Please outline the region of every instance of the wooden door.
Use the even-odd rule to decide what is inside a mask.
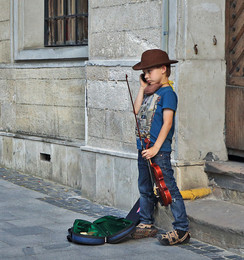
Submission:
[[[226,90],[226,144],[228,151],[229,155],[235,155],[239,156],[244,157],[244,0],[226,0],[226,56],[227,72],[226,76],[227,81]]]

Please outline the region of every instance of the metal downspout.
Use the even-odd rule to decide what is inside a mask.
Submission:
[[[161,46],[162,50],[166,51],[168,54],[168,43],[169,25],[169,0],[163,0],[162,7],[162,42]]]

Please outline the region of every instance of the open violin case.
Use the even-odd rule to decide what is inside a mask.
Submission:
[[[69,242],[73,242],[78,244],[93,245],[101,245],[105,243],[111,243],[111,244],[120,242],[134,232],[137,224],[139,223],[139,199],[129,213],[126,218],[121,218],[113,216],[105,216],[98,219],[93,222],[85,221],[87,220],[77,219],[75,220],[72,227],[68,229],[68,234],[67,238]]]

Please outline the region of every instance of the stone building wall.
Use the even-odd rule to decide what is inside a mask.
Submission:
[[[225,1],[199,1],[188,0],[184,2],[178,1],[170,1],[171,6],[175,11],[170,17],[170,28],[169,41],[175,43],[169,47],[169,52],[174,53],[179,62],[175,72],[177,76],[176,80],[177,92],[179,98],[178,111],[177,130],[175,134],[176,142],[175,152],[177,179],[181,189],[188,189],[192,187],[201,187],[207,185],[208,181],[202,167],[207,154],[211,155],[213,159],[227,160],[227,155],[225,143],[225,88],[226,82],[225,47]],[[213,40],[217,39],[217,43]]]
[[[33,6],[40,4],[39,0],[20,2],[9,0],[1,0],[0,23],[0,161],[1,165],[79,188],[86,197],[103,204],[112,205],[128,210],[138,198],[137,181],[137,153],[135,143],[135,124],[125,78],[127,73],[134,98],[137,96],[139,72],[132,70],[131,66],[138,62],[143,51],[153,48],[167,48],[170,58],[179,60],[178,64],[172,68],[172,76],[179,101],[178,110],[176,114],[176,127],[172,158],[178,184],[181,189],[203,187],[209,184],[203,169],[204,159],[209,152],[221,159],[226,160],[226,150],[224,141],[225,93],[225,70],[224,49],[225,1],[175,0],[95,0],[89,1],[89,48],[44,48],[39,38],[43,29],[43,16],[39,7],[39,12],[32,12],[37,16],[33,29],[33,35],[39,36],[31,40],[31,27],[23,22],[23,15],[29,4]],[[217,39],[217,45],[212,44],[214,34]],[[168,1],[169,12],[164,11]],[[168,23],[164,18],[168,12]],[[198,54],[193,48],[197,44]]]
[[[1,96],[2,101],[1,112],[1,131],[37,136],[68,140],[85,140],[85,87],[86,83],[85,76],[85,68],[74,68],[13,68],[9,67],[0,69],[1,81],[1,90],[3,93]]]
[[[82,185],[81,178],[81,157],[80,146],[85,144],[86,128],[86,100],[85,96],[86,88],[86,69],[84,65],[84,60],[79,63],[75,60],[70,62],[61,57],[65,55],[59,50],[48,49],[47,55],[43,50],[43,35],[39,33],[43,31],[43,15],[44,5],[38,6],[41,2],[39,0],[23,1],[2,0],[0,15],[0,164],[5,167],[46,178],[81,189]],[[23,17],[29,7],[37,9],[30,13],[33,17]],[[35,22],[31,24],[34,15],[36,17]],[[49,61],[46,57],[51,57]]]

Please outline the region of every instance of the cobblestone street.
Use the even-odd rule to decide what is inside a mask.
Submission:
[[[160,259],[176,259],[244,259],[239,256],[217,247],[192,239],[190,244],[186,245],[170,247],[164,247],[160,245],[156,239],[152,238],[137,240],[127,239],[123,242],[115,245],[110,244],[106,244],[102,246],[86,246],[69,243],[66,239],[67,229],[72,226],[74,220],[77,218],[93,221],[98,218],[107,215],[111,215],[125,217],[128,212],[114,208],[93,203],[86,199],[82,198],[80,191],[75,189],[35,177],[2,168],[0,170],[0,195],[0,204],[1,210],[0,217],[1,221],[0,230],[0,259],[52,259],[56,258],[63,259]]]

